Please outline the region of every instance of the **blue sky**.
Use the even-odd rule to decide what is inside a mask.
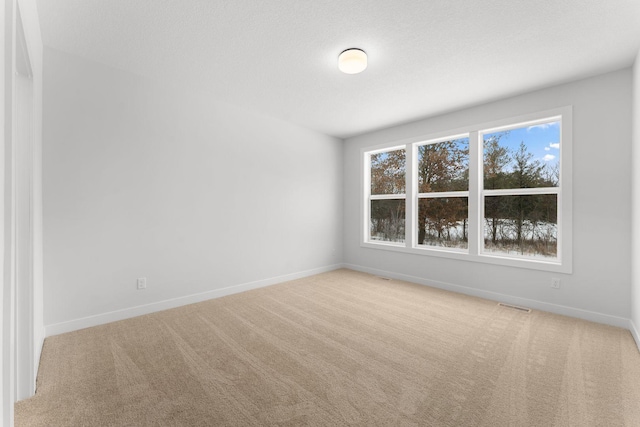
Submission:
[[[510,130],[500,141],[500,145],[508,147],[512,153],[518,150],[521,142],[524,142],[528,149],[528,151],[534,155],[534,159],[550,166],[554,166],[558,164],[560,157],[560,122],[556,121],[532,126],[514,129]],[[485,138],[493,134],[485,134]]]

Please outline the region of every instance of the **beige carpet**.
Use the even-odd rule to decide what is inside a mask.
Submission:
[[[494,302],[346,270],[341,270],[193,305],[48,338],[43,349],[36,397],[16,404],[16,426],[128,426],[161,425],[218,426],[305,425],[332,426],[350,425],[379,426],[640,426],[640,355],[629,331],[536,311],[526,313],[499,306]]]

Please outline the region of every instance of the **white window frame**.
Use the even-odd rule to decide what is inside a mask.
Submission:
[[[407,229],[407,218],[405,215],[405,242],[394,242],[374,240],[370,239],[370,215],[371,201],[376,200],[406,200],[407,188],[405,183],[405,193],[373,195],[371,193],[371,155],[399,150],[405,150],[405,165],[408,164],[409,158],[405,145],[387,147],[380,149],[369,150],[364,154],[365,160],[365,172],[364,185],[367,190],[365,196],[364,207],[367,219],[364,225],[364,240],[372,244],[396,247],[404,247],[406,243]],[[405,181],[407,174],[407,167],[405,166]]]
[[[469,192],[470,184],[466,191],[434,192],[422,193],[418,192],[419,186],[419,182],[418,172],[412,174],[413,187],[416,189],[415,197],[412,209],[414,209],[413,216],[414,220],[418,219],[419,199],[454,198],[465,197],[469,200],[470,190]],[[418,164],[418,151],[420,146],[428,145],[453,140],[465,138],[469,138],[469,146],[471,146],[470,133],[465,133],[432,139],[412,144],[413,156],[413,167],[417,172]],[[423,245],[418,244],[418,236],[419,230],[411,223],[413,238],[412,246],[421,249],[438,250],[457,253],[468,253],[468,250],[463,249],[439,247],[435,246]],[[469,160],[471,160],[470,153]]]
[[[492,121],[366,148],[361,149],[362,202],[361,207],[361,247],[395,251],[498,265],[572,274],[572,106],[560,108]],[[418,146],[469,135],[468,250],[421,245],[417,245],[417,217],[418,199],[429,197],[465,197],[462,192],[418,194],[417,157]],[[519,128],[552,121],[561,121],[560,148],[560,179],[558,187],[498,190],[483,190],[483,142],[480,135],[497,131]],[[557,259],[522,257],[492,252],[484,252],[484,197],[492,195],[526,195],[531,194],[557,194],[557,231]],[[370,154],[401,149],[406,149],[405,228],[405,243],[373,241],[369,239],[370,201],[376,198],[390,198],[386,196],[371,196],[370,191]],[[392,199],[399,199],[401,195],[392,195]]]

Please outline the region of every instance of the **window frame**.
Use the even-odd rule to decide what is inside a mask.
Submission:
[[[470,193],[470,182],[465,191],[429,192],[427,193],[419,192],[419,175],[417,172],[419,160],[419,147],[427,145],[465,138],[469,140],[469,150],[471,145],[470,135],[467,131],[466,133],[448,135],[448,136],[428,140],[411,144],[415,161],[412,165],[414,170],[415,168],[417,173],[412,173],[410,178],[413,182],[413,185],[416,190],[412,208],[414,209],[413,218],[417,219],[419,215],[419,200],[424,199],[451,198],[462,198],[466,197],[468,202]],[[413,243],[413,247],[420,249],[436,249],[458,253],[467,253],[468,249],[450,248],[420,244],[418,241],[419,230],[412,222]],[[469,152],[469,164],[471,161],[471,157]]]
[[[400,247],[404,247],[406,243],[407,224],[406,201],[407,189],[406,185],[408,154],[406,151],[406,145],[399,145],[379,149],[369,150],[364,154],[365,172],[364,186],[369,190],[366,191],[364,204],[367,219],[364,225],[364,240],[368,243],[378,245],[382,245]],[[371,200],[405,200],[405,242],[397,242],[374,240],[371,239],[370,224]],[[394,151],[405,150],[405,193],[379,194],[371,194],[371,155]]]
[[[378,145],[361,149],[361,194],[363,198],[361,204],[361,227],[360,247],[387,250],[513,267],[572,274],[572,105],[558,108],[461,127]],[[468,250],[417,244],[418,236],[417,218],[418,200],[425,197],[418,192],[418,176],[417,172],[418,146],[468,136],[469,140],[468,235]],[[558,187],[544,187],[540,188],[485,190],[483,179],[483,147],[482,134],[551,122],[560,120],[560,174]],[[523,257],[484,251],[484,201],[486,196],[494,195],[535,194],[556,194],[557,191],[557,259],[548,259]],[[405,190],[405,243],[373,241],[369,239],[370,215],[370,154],[401,149],[406,149]],[[433,193],[429,198],[440,197],[448,193]],[[450,192],[457,197],[464,197],[463,192]]]

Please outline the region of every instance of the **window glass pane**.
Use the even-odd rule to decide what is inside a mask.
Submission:
[[[405,194],[405,171],[406,157],[404,148],[399,150],[390,151],[375,154],[371,154],[371,194],[377,195],[380,194]]]
[[[484,223],[484,252],[489,252],[540,258],[557,258],[557,194],[544,194],[542,195],[498,196],[486,196],[484,203],[485,216]]]
[[[483,134],[484,153],[483,157],[484,167],[484,189],[493,189],[555,187],[559,187],[560,147],[560,122],[556,121],[537,125],[490,133]]]
[[[469,139],[466,138],[452,140],[418,146],[418,184],[420,193],[458,191],[467,191],[469,179]]]
[[[405,199],[388,199],[386,200],[371,200],[370,233],[370,240],[375,241],[400,242],[405,242]]]
[[[454,198],[431,198],[418,200],[418,244],[423,245],[453,248],[468,248],[468,197],[456,197]]]

